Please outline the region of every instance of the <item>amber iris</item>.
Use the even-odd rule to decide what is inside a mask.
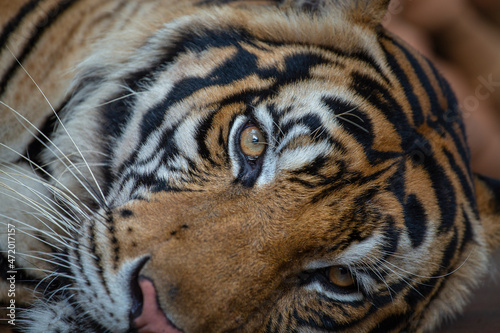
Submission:
[[[328,273],[328,277],[330,281],[330,282],[339,287],[344,288],[349,288],[354,286],[355,282],[353,277],[349,270],[345,267],[341,266],[333,266],[329,268]]]
[[[261,131],[256,127],[256,126],[252,125],[245,128],[242,132],[240,138],[240,146],[243,154],[252,159],[256,159],[264,152],[266,144],[265,138]]]

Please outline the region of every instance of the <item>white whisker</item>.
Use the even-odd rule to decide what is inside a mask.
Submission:
[[[53,234],[43,230],[41,230],[30,225],[17,219],[7,216],[3,214],[0,214],[0,217],[17,223],[27,228],[15,228],[30,237],[43,243],[51,247],[53,247],[62,252],[63,248],[56,245],[38,237],[33,233],[27,231],[35,231],[40,233],[44,235],[62,245],[65,246],[68,244],[63,240],[62,240],[59,234]],[[0,221],[0,224],[7,225],[7,222]]]
[[[60,156],[53,151],[50,147],[40,140],[35,136],[35,138],[41,142],[65,167],[82,186],[91,196],[97,203],[101,202],[94,194],[82,181],[78,176],[71,171],[71,169],[63,160]],[[14,150],[10,147],[0,142],[0,146],[1,146],[15,153],[21,158],[25,160],[30,164],[34,165],[40,170],[41,170],[52,179],[65,188],[67,188],[63,184],[52,175],[39,166],[30,159]],[[66,155],[46,137],[45,137],[65,158],[71,165],[73,163]],[[79,172],[81,176],[85,179],[85,177],[78,168],[74,168]],[[73,196],[78,197],[68,190]],[[33,136],[34,134],[27,129]],[[1,100],[0,104],[4,104]],[[45,135],[42,133],[43,137]]]
[[[376,275],[384,284],[388,292],[391,299],[391,301],[393,301],[393,297],[392,292],[396,293],[388,284],[384,277],[372,263],[362,263],[365,265],[365,269],[368,269]]]
[[[4,182],[0,183],[0,186],[9,190],[9,191],[18,195],[18,197],[5,193],[4,194],[30,207],[34,208],[34,204],[38,208],[43,209],[44,213],[50,213],[51,216],[57,217],[71,223],[64,226],[73,226],[73,224],[77,225],[80,221],[77,216],[69,215],[66,216],[71,216],[74,220],[70,220],[61,213],[69,214],[66,209],[55,201],[54,199],[37,190],[28,186],[13,176],[23,177],[32,181],[38,182],[47,188],[54,196],[64,194],[52,192],[58,189],[38,179],[21,174],[8,173],[0,171],[0,173],[9,177],[0,177],[0,180],[9,181],[22,186],[33,194],[42,201],[45,205],[29,198],[26,200],[26,196],[21,194]],[[80,208],[74,201],[65,201],[66,204],[70,204],[71,206],[67,205],[73,212],[78,211],[83,217],[88,218],[90,217],[83,211]],[[31,205],[27,205],[29,201]],[[74,227],[73,231],[77,231]]]
[[[108,101],[97,105],[92,107],[101,107],[115,102],[120,100],[125,99],[132,96],[140,94],[140,92],[134,92],[134,91],[129,94],[124,95],[114,99]]]
[[[38,251],[29,251],[29,253],[19,252],[15,254],[17,255],[24,256],[24,257],[36,259],[38,260],[47,262],[59,267],[70,268],[72,264],[71,263],[71,262],[65,259],[63,259],[59,256],[55,256],[48,252]],[[17,268],[20,269],[27,269],[32,270],[33,268],[29,267],[31,268]],[[54,272],[52,271],[46,271],[49,272]],[[7,252],[5,251],[0,251],[3,252]],[[39,254],[40,255],[35,255],[35,254]]]
[[[58,122],[65,132],[69,140],[70,140],[82,159],[84,163],[85,163],[94,183],[99,191],[100,197],[104,200],[98,201],[104,203],[106,202],[104,194],[99,184],[98,183],[92,170],[88,164],[86,158],[80,150],[79,146],[75,143],[73,137],[69,133],[69,132],[57,113],[43,91],[25,68],[20,62],[15,55],[10,49],[11,48],[6,47],[11,54],[22,69],[30,79],[36,87],[47,103],[51,109]],[[41,133],[41,131],[24,117],[21,117],[26,121],[35,128]],[[14,110],[10,106],[9,109]],[[17,112],[16,110],[16,114],[21,115]],[[82,176],[84,175],[80,173]]]
[[[35,218],[56,235],[63,237],[60,233],[55,231],[47,222],[39,218],[37,212],[55,226],[62,230],[70,237],[72,237],[72,233],[68,230],[66,228],[70,227],[75,233],[77,230],[73,225],[73,223],[69,220],[50,207],[46,207],[39,203],[21,194],[17,193],[19,197],[16,197],[8,193],[0,192],[4,195],[22,203],[27,206],[33,209],[35,212],[31,211],[21,210],[20,211]]]
[[[410,272],[407,271],[383,259],[380,260],[382,260],[388,264],[405,273],[416,277],[427,279],[438,279],[443,278],[455,273],[456,272],[463,267],[470,257],[472,253],[473,250],[471,250],[468,255],[465,259],[457,268],[450,272],[446,274],[434,276],[425,276]]]

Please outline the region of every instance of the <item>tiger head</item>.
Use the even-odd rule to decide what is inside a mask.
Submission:
[[[464,131],[454,95],[431,63],[380,26],[389,2],[381,0],[306,1],[294,0],[279,4],[234,1],[221,5],[206,0],[202,6],[155,9],[149,22],[141,22],[141,33],[133,32],[133,21],[120,37],[108,38],[81,67],[63,114],[63,125],[58,128],[52,140],[59,150],[46,150],[44,157],[52,161],[54,154],[70,158],[78,171],[68,172],[66,163],[50,163],[49,169],[62,193],[78,193],[80,209],[73,208],[67,229],[71,233],[53,284],[61,287],[28,312],[33,327],[62,327],[69,331],[102,332],[157,331],[174,332],[381,332],[430,330],[464,306],[469,290],[486,270],[489,251],[499,244],[498,211],[499,182],[471,175]],[[74,208],[73,197],[60,194],[59,201]]]

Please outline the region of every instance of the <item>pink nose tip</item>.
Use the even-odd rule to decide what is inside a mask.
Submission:
[[[143,305],[142,312],[134,321],[134,325],[138,330],[139,333],[183,333],[179,329],[175,328],[173,324],[169,321],[159,306],[157,300],[155,287],[152,282],[148,279],[140,277],[139,280],[139,286],[142,292],[143,298]]]

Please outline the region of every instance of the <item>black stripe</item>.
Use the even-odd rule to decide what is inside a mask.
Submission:
[[[361,73],[355,72],[351,73],[352,79],[351,88],[365,100],[370,103],[373,107],[381,112],[389,122],[391,122],[401,138],[403,151],[408,151],[408,146],[414,142],[416,133],[414,129],[409,123],[408,116],[403,110],[401,106],[392,95],[388,89],[372,78]],[[373,150],[373,148],[368,146],[366,139],[369,138],[358,129],[357,131],[360,138],[364,139],[365,143],[360,142],[364,146],[367,157],[372,164],[383,162],[390,158],[396,158],[402,154],[395,152],[386,152]],[[362,126],[368,126],[366,123]],[[357,115],[362,117],[362,114]]]
[[[386,40],[392,43],[402,51],[422,85],[430,102],[430,112],[440,120],[437,122],[433,121],[429,118],[425,121],[438,133],[443,134],[443,130],[450,134],[458,150],[464,161],[468,160],[469,153],[463,143],[463,139],[464,127],[458,109],[456,98],[448,83],[440,74],[432,63],[424,57],[422,58],[427,64],[432,72],[432,74],[425,71],[420,63],[412,53],[395,40],[385,35]],[[424,120],[424,115],[420,103],[413,90],[404,71],[393,56],[382,46],[390,66],[402,84],[406,95],[411,105],[415,123],[415,127],[419,126]],[[448,105],[448,110],[443,110],[439,102],[438,93],[433,87],[429,79],[429,75],[433,75],[437,81],[442,91],[443,96],[447,99]],[[414,112],[416,108],[419,112]]]
[[[383,221],[385,225],[383,232],[384,238],[384,242],[383,246],[381,250],[385,253],[384,259],[388,258],[397,253],[400,242],[401,231],[400,233],[395,225],[394,217],[390,215],[385,215]]]
[[[324,123],[318,115],[314,114],[308,114],[298,118],[289,119],[289,120],[285,122],[281,122],[280,130],[282,131],[278,132],[285,136],[297,125],[302,125],[308,128],[310,132],[309,138],[315,142],[328,141],[331,143],[331,138],[324,129]]]
[[[387,88],[383,86],[372,78],[361,73],[353,72],[351,88],[365,100],[371,104],[385,116],[387,120],[391,122],[400,136],[404,150],[406,151],[409,142],[413,143],[415,132],[414,127],[410,125],[408,117],[400,104],[396,100]]]
[[[203,77],[190,77],[178,82],[162,101],[148,111],[141,123],[141,142],[147,142],[147,138],[162,123],[166,113],[170,107],[196,92],[206,87],[218,85],[222,86],[229,85],[254,73],[265,80],[270,78],[275,79],[273,86],[265,88],[259,91],[248,91],[236,94],[246,101],[252,96],[264,98],[279,91],[278,86],[310,77],[310,68],[317,65],[331,62],[320,54],[302,51],[288,56],[285,60],[286,69],[282,71],[277,68],[260,69],[258,65],[258,57],[242,47],[241,42],[252,43],[252,38],[244,32],[238,31],[227,32],[223,31],[208,31],[197,36],[187,34],[175,45],[166,50],[166,57],[155,62],[154,73],[158,73],[159,69],[164,68],[173,60],[176,54],[188,50],[199,52],[212,47],[224,47],[230,45],[237,47],[238,51],[235,55],[229,58],[207,75]],[[138,81],[146,81],[149,86],[155,77],[149,71],[141,70],[129,77],[127,84],[131,86],[136,85]],[[137,154],[135,154],[127,161],[128,165],[133,162]],[[233,95],[228,99],[234,101]]]
[[[281,71],[277,68],[260,69],[258,63],[258,57],[242,47],[241,43],[253,44],[253,38],[243,31],[207,31],[200,36],[186,35],[176,48],[177,53],[188,50],[196,52],[202,52],[208,48],[234,46],[238,49],[237,53],[230,57],[204,77],[190,77],[178,82],[161,103],[151,109],[144,117],[149,122],[160,124],[163,119],[164,114],[171,106],[198,91],[206,87],[218,85],[222,86],[229,85],[254,73],[264,80],[269,79],[275,79],[275,83],[271,87],[261,90],[261,94],[268,96],[278,91],[277,87],[296,81],[310,77],[310,68],[322,64],[331,64],[331,61],[313,52],[307,52],[301,51],[286,57],[285,62],[286,69]],[[150,132],[150,128],[144,128],[142,132],[142,142]],[[248,98],[248,91],[242,95]]]
[[[373,150],[372,148],[374,141],[375,130],[374,132],[371,119],[363,112],[359,110],[358,106],[346,101],[343,101],[337,98],[331,97],[323,97],[322,101],[336,116],[335,120],[339,122],[345,130],[354,136],[356,140],[363,146],[364,151],[368,153]]]
[[[102,265],[102,257],[97,251],[96,232],[97,222],[91,224],[91,240],[92,244],[90,248],[91,254],[95,256],[94,263],[95,261],[95,265],[93,268],[97,270],[97,273],[99,277],[99,281],[101,281],[107,294],[111,295],[107,282],[104,276],[104,271]],[[106,219],[106,223],[109,223],[109,220],[112,220],[113,218],[111,213],[107,213]],[[88,282],[90,286],[93,283],[86,277],[90,274],[84,274],[86,282]],[[85,268],[82,264],[81,268],[82,272]]]
[[[438,80],[443,94],[446,98],[448,103],[448,107],[445,113],[440,115],[440,125],[445,127],[453,140],[457,150],[466,165],[468,169],[468,176],[472,178],[472,172],[468,163],[466,162],[470,160],[470,155],[469,148],[466,142],[465,135],[465,126],[463,121],[461,112],[459,108],[456,96],[450,85],[437,71],[435,67],[430,64],[434,74]]]
[[[28,42],[24,47],[17,59],[12,62],[10,67],[0,80],[0,97],[5,91],[7,85],[9,81],[15,74],[20,68],[20,65],[17,63],[23,63],[24,61],[34,48],[37,43],[51,25],[70,7],[79,0],[61,0],[51,11],[36,24],[37,28],[35,32],[31,36]]]
[[[470,160],[470,155],[465,138],[465,127],[463,121],[461,112],[455,94],[450,85],[437,70],[433,64],[427,59],[425,59],[431,69],[434,76],[438,82],[443,97],[446,98],[448,104],[446,110],[441,110],[440,114],[436,114],[438,121],[427,120],[428,124],[438,133],[443,134],[443,129],[445,129],[452,138],[460,155],[461,155],[464,161]],[[471,176],[471,172],[469,169],[469,173]]]
[[[17,14],[9,20],[9,21],[3,28],[2,33],[0,36],[0,50],[4,49],[7,41],[10,36],[19,26],[22,20],[31,12],[35,9],[41,0],[31,0],[23,5]]]
[[[307,188],[312,189],[313,189],[317,187],[317,184],[306,181],[298,177],[292,177],[287,179],[289,180],[287,181],[294,183],[296,183]]]
[[[424,208],[422,204],[418,199],[415,194],[410,194],[406,200],[404,207],[404,215],[405,223],[411,243],[412,247],[415,248],[421,245],[424,239],[424,237],[427,231],[427,216]]]
[[[325,47],[325,49],[339,56],[360,61],[374,69],[377,73],[383,80],[386,84],[390,85],[390,81],[385,74],[380,66],[374,58],[366,52],[349,52],[344,50],[340,50],[332,47]]]
[[[447,231],[454,224],[456,213],[456,195],[455,190],[445,170],[438,162],[435,157],[435,153],[432,149],[426,137],[417,132],[414,127],[410,126],[408,120],[407,116],[388,90],[375,81],[368,77],[357,74],[352,74],[356,78],[353,88],[362,96],[380,110],[393,125],[401,137],[403,150],[408,156],[414,149],[415,145],[419,145],[430,148],[424,152],[424,158],[422,165],[428,173],[431,179],[438,201],[442,216],[440,231]],[[405,197],[403,189],[402,196],[398,198],[404,206]],[[397,183],[397,176],[391,180]],[[398,176],[403,177],[404,171]]]
[[[446,285],[446,278],[429,278],[425,280],[419,281],[418,286],[413,284],[414,288],[410,288],[407,295],[405,296],[405,300],[411,309],[415,309],[418,304],[425,301],[428,304],[432,304],[435,299],[441,296],[440,292]],[[455,228],[453,232],[453,237],[447,245],[445,250],[444,250],[441,262],[439,266],[441,268],[433,275],[438,276],[444,276],[451,273],[452,267],[450,267],[451,261],[457,255],[459,244],[457,234],[457,229]]]
[[[41,153],[45,146],[47,145],[49,136],[55,128],[57,122],[57,118],[55,115],[51,115],[46,119],[42,126],[40,126],[38,130],[38,134],[31,142],[28,146],[24,155],[32,164],[37,174],[46,180],[50,179],[49,178],[43,162],[41,159]],[[24,160],[21,156],[19,160]]]
[[[83,263],[81,255],[82,247],[84,252],[85,251],[89,250],[80,242],[76,241],[75,243],[74,241],[74,247],[75,247],[72,254],[71,255],[76,261],[76,263],[72,263],[72,268],[69,269],[69,273],[68,276],[76,276],[75,268],[76,269],[77,269],[79,274],[84,279],[86,286],[90,288],[91,284],[90,285],[90,281],[84,271]],[[94,243],[95,241],[94,233],[93,230],[92,232],[93,228],[91,225],[90,242]]]
[[[273,320],[273,316],[269,316],[266,320],[267,320],[266,324],[265,333],[272,333],[276,331],[276,323],[278,322],[282,322],[281,312],[276,320]]]
[[[398,169],[388,181],[389,185],[389,190],[394,193],[394,195],[400,203],[404,211],[404,222],[413,247],[419,246],[422,242],[425,234],[427,217],[421,204],[413,194],[407,197],[407,188],[405,179],[406,169],[405,163],[400,163]]]
[[[474,182],[469,176],[469,175],[464,173],[458,164],[456,160],[452,154],[448,149],[443,149],[444,154],[445,154],[450,165],[452,169],[459,179],[464,193],[466,197],[468,202],[472,205],[476,200],[472,183]],[[466,166],[466,170],[468,171],[468,165],[469,165],[467,160],[462,162],[464,162]]]
[[[118,265],[120,249],[120,246],[115,234],[115,222],[112,214],[108,214],[107,219],[106,217],[107,227],[111,237],[109,237],[110,240],[113,246],[113,251],[114,255],[113,262],[113,268],[116,272],[118,269]]]
[[[336,118],[337,121],[342,124],[343,129],[349,132],[363,148],[364,151],[370,163],[375,164],[379,162],[384,162],[392,158],[396,158],[402,155],[398,152],[384,151],[380,151],[373,149],[374,137],[374,132],[372,122],[366,113],[358,109],[358,107],[350,103],[335,98],[325,97],[322,100],[325,105],[336,115],[346,114]],[[362,77],[358,77],[355,73],[354,78],[356,86],[363,86]],[[336,150],[339,151],[338,147],[343,147],[339,142],[335,142]],[[369,84],[375,81],[368,81],[365,83]]]
[[[200,157],[206,160],[213,166],[219,166],[211,157],[210,150],[206,143],[207,135],[213,124],[213,119],[216,114],[217,113],[213,112],[204,119],[197,127],[195,139],[197,143],[198,147],[198,153]],[[214,149],[217,147],[212,147],[210,148]]]
[[[472,226],[472,222],[468,215],[464,206],[462,205],[461,209],[462,211],[462,215],[464,227],[463,234],[461,241],[462,243],[460,247],[459,252],[462,253],[467,245],[469,245],[471,241],[474,241],[474,230]]]
[[[427,158],[424,166],[428,173],[432,182],[432,186],[435,191],[442,218],[440,222],[439,229],[440,232],[445,232],[449,231],[451,227],[455,225],[455,221],[457,212],[456,190],[443,167],[437,162],[435,158]]]
[[[69,101],[69,96],[61,104],[60,106],[54,107],[54,113],[47,117],[44,122],[37,130],[35,133],[39,133],[33,139],[29,145],[24,153],[26,158],[33,163],[35,169],[33,170],[38,171],[39,176],[47,180],[49,179],[48,173],[44,167],[44,164],[41,159],[41,153],[46,145],[47,145],[52,134],[56,128],[59,121],[58,117],[61,113],[61,112]]]
[[[391,69],[398,79],[398,81],[402,86],[404,90],[406,99],[407,99],[412,109],[413,116],[413,120],[416,127],[420,126],[424,120],[422,109],[420,102],[414,91],[413,86],[410,82],[405,72],[396,59],[396,57],[392,54],[381,43],[382,50],[383,50],[388,63]],[[412,66],[412,68],[416,73],[417,75],[420,74],[419,78],[424,74],[426,74],[421,71],[416,70],[415,66],[419,65],[417,61],[412,57],[410,59],[411,54],[401,47],[398,43],[397,45],[393,39],[388,40],[401,49]]]
[[[412,69],[415,73],[423,87],[426,92],[426,96],[430,99],[431,111],[433,115],[439,116],[443,111],[439,102],[438,96],[429,79],[429,74],[422,67],[419,61],[415,58],[413,54],[395,40],[392,40],[393,44],[401,50],[407,59],[410,63]],[[416,126],[420,125],[421,122],[415,122]],[[433,67],[428,61],[429,66],[433,69]],[[422,110],[419,104],[420,113],[422,113]],[[418,119],[418,121],[424,120],[422,119]]]
[[[395,314],[389,316],[377,324],[373,329],[368,332],[370,333],[384,333],[397,331],[398,332],[404,332],[404,323],[408,321],[412,313],[404,312],[403,313]]]
[[[391,165],[368,176],[364,177],[357,171],[350,171],[344,160],[337,160],[335,163],[336,174],[328,177],[324,177],[320,183],[316,184],[316,187],[323,186],[322,190],[309,201],[314,204],[326,198],[331,197],[332,193],[342,188],[349,186],[362,186],[378,179],[385,173],[389,171],[393,166]],[[370,188],[367,192],[371,191]]]
[[[314,204],[320,201],[330,197],[334,193],[343,187],[351,185],[358,182],[360,177],[358,174],[348,171],[345,161],[341,160],[337,160],[335,166],[337,170],[336,174],[328,177],[323,180],[321,184],[311,184],[314,186],[323,186],[320,192],[315,194],[310,200],[311,204]],[[290,179],[292,181],[294,180]]]
[[[116,142],[116,138],[120,137],[124,132],[126,127],[129,122],[131,113],[129,110],[134,103],[135,96],[123,97],[129,93],[121,92],[111,98],[112,102],[105,105],[101,113],[103,120],[101,125],[102,133],[105,133],[108,138],[108,142]],[[106,144],[104,147],[106,156],[104,165],[102,168],[104,176],[104,184],[101,184],[105,196],[107,196],[111,188],[111,184],[115,181],[117,175],[121,174],[121,170],[114,169],[112,161],[113,160],[116,147],[111,144]],[[99,82],[95,82],[93,86],[98,86]]]
[[[313,175],[321,180],[326,181],[327,177],[321,173],[324,170],[328,170],[328,168],[334,169],[333,162],[328,158],[324,156],[319,156],[308,164],[304,165],[301,169],[291,171],[292,174],[298,175],[302,174]],[[318,186],[320,184],[316,184],[314,187]]]
[[[432,188],[436,195],[441,215],[441,219],[439,227],[439,232],[446,232],[454,225],[457,211],[456,191],[444,168],[438,162],[434,156],[434,152],[430,151],[421,165],[427,172],[430,178],[432,184]],[[405,223],[407,227],[415,231],[419,228],[419,224],[424,229],[426,218],[419,208],[417,212],[416,221],[414,221],[415,205],[407,206],[408,203],[406,197],[407,193],[405,179],[406,167],[401,163],[400,169],[389,181],[391,189],[404,208],[406,213],[411,215],[405,215]],[[412,235],[416,236],[423,231],[419,231]],[[416,244],[418,244],[418,238],[415,238]]]

